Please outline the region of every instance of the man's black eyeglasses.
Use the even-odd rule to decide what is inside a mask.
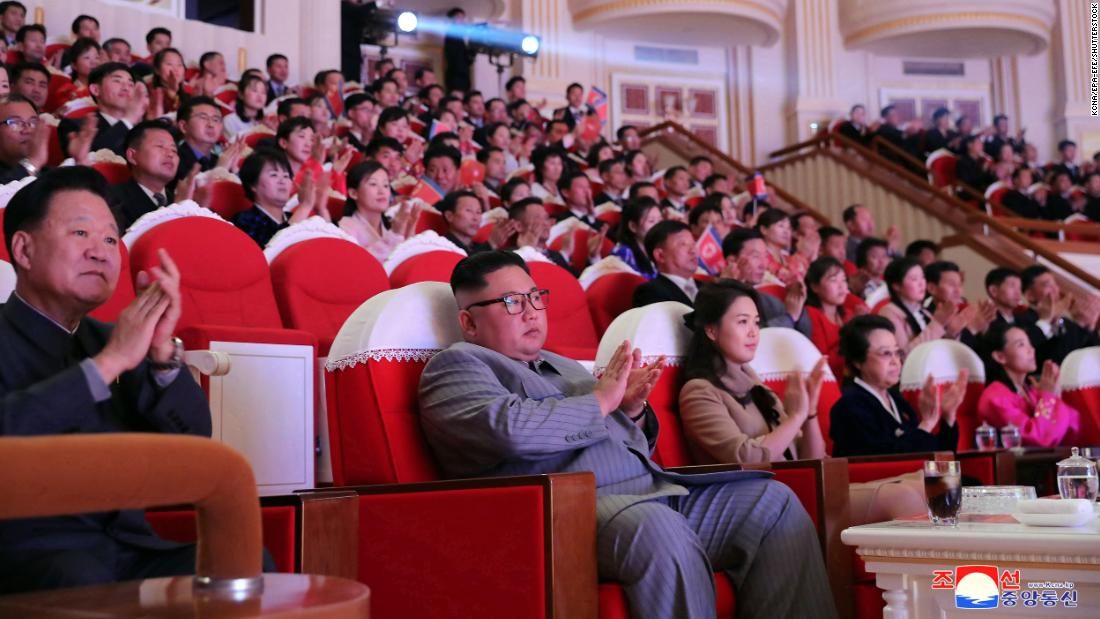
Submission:
[[[543,310],[547,309],[550,291],[547,289],[539,289],[524,293],[513,293],[497,298],[472,303],[465,308],[467,310],[474,307],[487,306],[498,303],[503,303],[506,309],[506,313],[512,315],[519,314],[523,312],[525,308],[525,303],[529,302],[534,309],[539,310]]]

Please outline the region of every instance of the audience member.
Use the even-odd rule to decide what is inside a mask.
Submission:
[[[10,369],[0,379],[4,404],[0,421],[0,434],[11,436],[114,432],[154,432],[211,436],[211,417],[205,395],[182,364],[182,342],[172,336],[181,312],[180,273],[165,250],[159,250],[159,266],[137,274],[138,297],[122,312],[113,328],[86,316],[112,296],[120,274],[119,232],[107,203],[107,186],[101,175],[87,167],[65,167],[47,172],[13,196],[4,213],[4,239],[18,277],[14,294],[0,307],[3,366]],[[156,537],[139,509],[0,522],[0,593],[111,583],[115,581],[195,573],[195,546],[178,544]]]
[[[99,67],[92,73],[90,91],[99,106],[94,115],[96,131],[91,146],[92,150],[108,149],[121,157],[125,154],[124,143],[128,133],[144,116],[146,102],[140,95],[135,86],[133,77],[128,67],[120,63],[108,63]],[[90,120],[65,118],[58,125],[58,137],[63,151],[70,156],[76,156],[70,144],[73,134],[79,131],[82,124]]]
[[[756,221],[755,229],[760,233],[765,242],[767,263],[767,273],[766,280],[770,283],[775,283],[786,286],[801,282],[805,274],[809,261],[805,255],[789,253],[791,241],[791,224],[786,214],[778,209],[768,209],[759,215]]]
[[[41,63],[22,62],[12,67],[10,77],[10,89],[12,93],[20,95],[24,97],[35,106],[36,110],[43,110],[48,100],[50,79],[50,73]]]
[[[909,243],[905,249],[904,256],[915,259],[922,267],[926,267],[939,259],[940,247],[933,241],[926,239],[918,239]]]
[[[553,222],[539,198],[531,197],[517,199],[509,208],[509,219],[514,222],[516,233],[516,248],[530,247],[544,256],[556,265],[568,271],[575,276],[580,275],[561,252],[549,248],[547,244]]]
[[[19,28],[15,36],[15,44],[20,54],[22,62],[45,64],[49,61],[45,56],[47,34],[44,26],[40,24],[28,24]]]
[[[455,244],[469,255],[483,251],[488,251],[502,247],[515,230],[515,224],[507,221],[494,226],[490,239],[485,242],[473,241],[482,225],[482,210],[480,200],[474,192],[467,190],[457,190],[446,195],[436,206],[443,216],[448,228],[445,238]]]
[[[16,36],[18,32],[25,24],[26,8],[24,4],[18,1],[9,0],[0,3],[0,29],[5,43],[9,48],[17,43]]]
[[[1074,442],[1080,429],[1080,417],[1078,411],[1064,403],[1058,395],[1059,366],[1052,361],[1045,360],[1039,380],[1033,376],[1038,369],[1035,350],[1025,330],[1018,326],[1002,323],[989,329],[985,336],[987,385],[980,398],[977,407],[978,419],[999,428],[1012,424],[1020,430],[1022,445],[1036,447],[1054,447]]]
[[[406,202],[400,206],[392,222],[385,215],[390,203],[391,190],[389,176],[385,167],[380,162],[368,160],[355,165],[349,171],[347,180],[348,196],[343,217],[339,221],[339,227],[352,236],[380,262],[384,262],[397,245],[415,233],[416,224],[420,214],[420,207]]]
[[[697,251],[690,227],[685,223],[675,220],[665,220],[656,224],[645,234],[645,253],[652,258],[658,272],[656,277],[635,288],[632,301],[633,306],[637,307],[664,301],[676,301],[692,307],[698,289],[693,277],[697,267]]]
[[[666,170],[663,176],[664,189],[666,196],[661,203],[666,219],[675,218],[685,220],[688,208],[686,204],[687,194],[691,187],[691,175],[684,166],[672,166]]]
[[[758,231],[752,228],[740,228],[732,231],[723,238],[722,249],[727,264],[721,276],[737,280],[754,288],[764,285],[767,271],[767,249],[764,239]],[[758,300],[766,326],[792,328],[807,336],[812,334],[809,316],[805,310],[806,289],[800,281],[785,288],[782,299],[770,294],[759,294]]]
[[[850,277],[849,282],[851,293],[866,301],[876,290],[885,285],[884,278],[885,271],[890,261],[888,253],[888,244],[885,240],[869,237],[860,242],[855,256],[856,273]]]
[[[965,393],[968,372],[963,370],[954,383],[939,390],[930,374],[921,389],[916,411],[894,388],[900,380],[902,361],[905,354],[894,336],[894,325],[883,316],[865,315],[852,318],[841,329],[840,351],[845,361],[850,381],[843,387],[841,396],[830,411],[830,435],[833,441],[833,456],[838,457],[932,451],[956,449],[958,442],[957,412]]]
[[[179,156],[170,125],[161,120],[141,121],[129,131],[124,142],[124,154],[130,170],[130,180],[111,186],[110,191],[111,198],[110,203],[120,231],[126,231],[140,216],[159,208],[192,197],[195,180],[193,174],[180,184],[184,189],[185,195],[177,197],[177,188],[174,183],[178,167]]]
[[[7,183],[30,176],[37,176],[47,162],[48,154],[48,125],[39,119],[34,105],[26,97],[13,93],[0,98],[0,158],[0,183]]]
[[[601,578],[623,583],[630,606],[661,617],[706,617],[715,614],[712,569],[728,570],[738,594],[738,613],[750,615],[833,617],[836,613],[819,553],[811,553],[792,563],[791,555],[818,542],[815,528],[788,487],[752,472],[729,472],[688,480],[665,470],[648,458],[657,435],[656,417],[644,401],[664,366],[663,359],[641,368],[641,354],[624,342],[598,381],[576,362],[542,349],[546,336],[546,292],[536,288],[522,259],[509,252],[487,252],[466,258],[456,266],[451,281],[459,308],[459,320],[465,340],[434,356],[422,374],[419,397],[422,427],[445,476],[454,477],[594,470],[597,480],[598,560]],[[732,524],[721,527],[698,526],[716,519]],[[564,427],[549,431],[551,417]]]
[[[328,187],[320,180],[315,187],[311,178],[302,184],[298,192],[299,202],[288,216],[286,208],[291,194],[291,167],[285,155],[276,150],[262,149],[254,152],[245,159],[241,166],[240,175],[242,187],[246,196],[253,204],[252,208],[237,214],[231,218],[232,223],[243,231],[263,249],[277,232],[317,214],[328,221],[329,217],[325,199]]]
[[[847,303],[849,294],[847,277],[842,263],[833,256],[822,256],[810,264],[805,280],[806,292],[806,313],[810,326],[809,337],[820,352],[825,356],[834,376],[839,380],[844,377],[845,364],[840,352],[840,328],[854,315],[868,312],[866,306],[862,304],[851,306]]]
[[[701,464],[714,463],[760,464],[783,460],[826,458],[824,438],[818,420],[818,402],[824,377],[825,357],[821,358],[806,378],[800,373],[788,381],[783,399],[762,383],[750,366],[759,343],[761,318],[757,292],[739,282],[725,280],[706,284],[700,290],[689,327],[693,331],[684,369],[686,381],[679,395],[679,411],[693,461]],[[921,473],[917,473],[851,485],[849,491],[852,524],[891,519],[918,513],[926,507]]]
[[[610,254],[619,258],[648,281],[657,276],[657,272],[645,248],[645,237],[649,230],[662,220],[659,204],[651,198],[642,197],[627,203],[623,210],[618,230],[617,241]]]
[[[234,141],[240,134],[258,126],[262,123],[267,94],[267,88],[262,78],[254,75],[250,75],[241,79],[238,85],[238,93],[234,112],[223,119],[223,130],[227,140]]]

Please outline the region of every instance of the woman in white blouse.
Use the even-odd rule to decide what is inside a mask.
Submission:
[[[227,139],[232,142],[237,135],[260,124],[263,118],[263,109],[266,102],[267,91],[265,82],[258,76],[249,74],[241,79],[238,88],[238,92],[234,113],[224,118],[223,123],[223,130]]]

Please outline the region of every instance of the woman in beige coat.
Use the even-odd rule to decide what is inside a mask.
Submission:
[[[748,365],[754,357],[759,340],[761,314],[755,290],[734,280],[720,280],[703,286],[697,295],[694,312],[687,316],[688,325],[694,332],[683,371],[687,380],[680,393],[680,415],[691,452],[697,463],[758,463],[782,460],[827,458],[824,441],[817,419],[817,404],[824,370],[825,358],[820,359],[808,378],[798,375],[788,380],[783,400],[763,384]],[[920,472],[850,486],[852,523],[873,522],[921,513],[926,509]]]

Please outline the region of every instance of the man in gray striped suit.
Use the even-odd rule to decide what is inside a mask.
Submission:
[[[736,588],[738,617],[836,617],[813,524],[792,491],[763,472],[746,471],[687,476],[667,472],[649,459],[658,431],[656,417],[645,401],[663,368],[663,360],[642,369],[640,352],[624,341],[598,381],[574,361],[541,349],[546,337],[548,291],[537,289],[523,260],[511,252],[492,251],[468,256],[457,265],[451,279],[465,340],[435,355],[423,372],[419,394],[422,429],[446,475],[456,477],[590,471],[596,474],[599,576],[623,584],[634,617],[713,619],[716,613],[712,570],[727,570]]]

